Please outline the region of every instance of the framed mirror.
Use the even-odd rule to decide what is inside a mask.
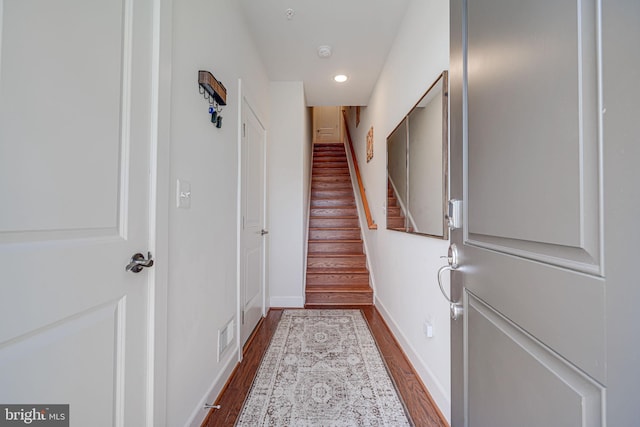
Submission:
[[[441,239],[448,239],[448,229],[446,221],[446,207],[448,192],[448,72],[443,71],[411,110],[387,138],[387,229],[418,234]]]

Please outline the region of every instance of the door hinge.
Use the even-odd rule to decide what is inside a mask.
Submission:
[[[245,312],[244,309],[241,313],[241,317],[242,323],[244,326],[245,320]]]
[[[242,137],[246,137],[246,123],[243,123],[242,126]]]

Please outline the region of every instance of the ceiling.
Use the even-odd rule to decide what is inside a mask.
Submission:
[[[303,81],[308,106],[345,105],[367,105],[373,89],[406,10],[409,0],[239,0],[248,25],[265,66],[270,80],[275,81]],[[318,56],[318,47],[328,44],[332,49],[332,55],[326,59]],[[346,74],[350,79],[340,84],[332,81],[335,74]],[[289,20],[286,9],[293,9],[293,16]]]

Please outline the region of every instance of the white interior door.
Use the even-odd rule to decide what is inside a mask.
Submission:
[[[452,3],[451,137],[452,149],[452,197],[464,200],[464,227],[451,233],[460,253],[458,270],[452,273],[454,297],[463,301],[464,316],[452,322],[452,426],[601,426],[604,419],[606,372],[606,346],[605,285],[603,247],[601,142],[600,125],[602,118],[599,77],[599,6],[595,0],[581,0],[572,2],[479,0]]]
[[[341,107],[337,106],[327,106],[323,107],[314,107],[313,110],[314,138],[314,142],[338,142],[342,141],[341,134]]]
[[[5,0],[0,2],[0,199],[0,263],[2,295],[0,305],[0,402],[20,404],[69,404],[71,426],[143,426],[147,421],[147,347],[150,277],[148,269],[136,274],[124,270],[134,252],[147,254],[149,237],[150,98],[152,7],[150,0],[70,0],[63,2],[43,0]]]
[[[241,183],[241,211],[242,215],[240,283],[241,313],[241,343],[245,342],[261,318],[264,314],[265,257],[265,240],[267,236],[265,228],[265,155],[266,131],[246,100],[243,100],[242,110]]]

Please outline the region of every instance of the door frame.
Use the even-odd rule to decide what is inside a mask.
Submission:
[[[463,56],[466,45],[466,0],[451,0],[450,5],[450,38],[449,100],[449,199],[464,200],[463,187],[464,162],[463,147],[466,129],[463,118],[467,114],[464,110],[464,83],[463,79],[466,65]],[[464,321],[467,317],[464,315],[455,320],[450,320],[450,329],[451,409],[450,422],[451,426],[466,426],[466,421],[465,405],[467,400],[465,389],[466,367],[466,352],[464,334]],[[463,300],[463,286],[460,274],[453,271],[450,274],[450,293],[452,301],[460,301],[466,304]],[[462,245],[464,240],[463,227],[449,230],[450,244]],[[468,220],[464,216],[463,223]]]
[[[156,260],[154,268],[149,269],[148,310],[148,324],[149,328],[147,346],[148,359],[147,382],[147,427],[166,425],[167,403],[167,385],[168,319],[169,251],[169,213],[171,204],[170,153],[171,93],[172,39],[172,20],[173,0],[153,0],[153,40],[151,84],[151,98],[152,113],[150,119],[151,134],[149,206],[149,249]]]
[[[243,309],[242,292],[242,279],[241,275],[242,267],[242,198],[243,194],[242,189],[242,154],[243,123],[244,105],[246,104],[249,113],[253,114],[264,131],[263,170],[263,226],[267,229],[268,220],[267,209],[268,204],[267,183],[268,172],[267,171],[267,149],[268,133],[260,114],[256,110],[248,97],[244,92],[242,79],[238,78],[238,122],[237,135],[238,143],[237,206],[237,248],[236,252],[237,264],[236,268],[237,286],[236,339],[238,346],[238,362],[242,361],[243,357],[242,327],[241,318]],[[267,238],[263,237],[262,242],[263,259],[262,260],[262,317],[266,316],[268,280],[267,272],[268,252]]]

